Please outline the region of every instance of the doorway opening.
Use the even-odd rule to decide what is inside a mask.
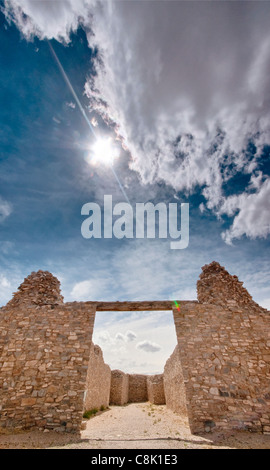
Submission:
[[[117,303],[106,303],[97,308],[93,336],[92,352],[90,355],[85,396],[85,409],[92,407],[112,410],[116,406],[125,407],[130,405],[134,413],[134,405],[139,413],[146,412],[148,417],[153,415],[153,406],[161,412],[168,410],[181,414],[187,424],[187,415],[185,403],[185,389],[176,334],[171,301],[169,309],[167,303],[164,310],[160,309],[163,304],[159,303],[157,311],[152,304],[143,302]],[[107,308],[112,305],[116,308]],[[147,309],[143,309],[146,304]]]

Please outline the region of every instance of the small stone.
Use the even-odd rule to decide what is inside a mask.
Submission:
[[[83,420],[85,421],[82,421],[81,426],[81,430],[86,430],[87,425],[87,421]]]

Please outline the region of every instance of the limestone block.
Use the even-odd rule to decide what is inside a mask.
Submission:
[[[152,403],[157,405],[161,405],[165,404],[164,384],[163,383],[163,374],[157,374],[159,375],[148,376],[147,379],[147,388],[148,400]]]
[[[112,370],[111,373],[111,381],[110,400],[110,404],[115,405],[123,405],[127,403],[128,402],[129,384],[129,376],[123,372],[119,370]]]

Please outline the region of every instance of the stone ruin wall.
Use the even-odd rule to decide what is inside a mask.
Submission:
[[[163,405],[165,404],[164,383],[163,378],[163,374],[156,374],[158,375],[147,376],[147,391],[148,401],[153,404],[159,405]]]
[[[110,400],[111,378],[111,370],[109,366],[104,363],[102,351],[100,347],[92,343],[91,345],[87,375],[84,405],[84,411],[88,410],[97,409],[99,410],[101,407],[108,408]]]
[[[128,374],[118,370],[113,370],[111,374],[111,381],[110,404],[113,405],[123,405],[129,403],[136,403],[149,401],[154,404],[165,404],[163,381],[163,374],[155,375],[132,374]]]
[[[83,303],[77,302],[64,304],[60,291],[59,281],[48,272],[39,271],[30,275],[23,283],[11,301],[4,307],[0,309],[0,427],[8,428],[27,429],[36,427],[41,428],[79,431],[82,418],[84,394],[95,313],[93,309]]]
[[[142,374],[128,374],[129,382],[129,391],[128,395],[129,399],[129,402],[133,403],[140,402],[144,402],[148,401],[147,386],[147,376]]]
[[[178,349],[166,363],[164,374],[164,389],[167,406],[182,413],[185,398],[188,417],[191,431],[198,433],[219,428],[226,429],[242,428],[270,433],[270,313],[256,304],[236,276],[232,276],[217,262],[205,266],[197,284],[198,301],[180,302],[180,310],[173,308],[178,344]],[[39,271],[26,278],[11,301],[0,309],[0,428],[41,428],[80,431],[86,389],[90,387],[91,375],[88,371],[95,314],[94,307],[84,302],[63,303],[59,281],[48,272]],[[115,371],[112,372],[110,399],[118,394],[120,403],[135,401],[147,401],[153,391],[153,382],[146,376],[135,374],[123,374],[117,383]]]
[[[256,431],[270,432],[270,316],[268,311],[256,304],[236,276],[231,276],[219,263],[214,262],[204,268],[197,285],[199,302],[188,302],[180,303],[180,311],[173,309],[175,324],[186,391],[187,408],[190,426],[193,432],[209,431],[215,428],[232,429],[248,429]]]
[[[165,364],[164,371],[164,391],[166,406],[173,411],[184,416],[187,416],[186,400],[185,387],[183,373],[181,364],[179,347],[177,345],[172,354]]]
[[[119,370],[112,370],[111,373],[111,381],[110,400],[110,404],[122,406],[128,403],[129,381],[128,374],[125,373]]]

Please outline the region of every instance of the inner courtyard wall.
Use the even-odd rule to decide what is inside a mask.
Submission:
[[[182,368],[181,363],[179,347],[176,346],[171,356],[166,362],[164,369],[164,391],[166,406],[173,411],[184,416],[187,416],[186,397],[185,386]]]
[[[86,384],[85,396],[84,403],[84,410],[91,410],[95,409],[99,410],[101,407],[108,408],[110,400],[111,378],[111,370],[109,366],[104,362],[102,350],[99,346],[92,343],[91,345],[87,375]]]
[[[147,384],[147,376],[142,374],[128,374],[129,382],[128,401],[131,403],[141,402],[145,402],[148,401]]]
[[[110,404],[122,406],[128,402],[129,386],[129,379],[128,374],[125,373],[119,370],[112,370],[111,373],[111,379],[110,400]]]

